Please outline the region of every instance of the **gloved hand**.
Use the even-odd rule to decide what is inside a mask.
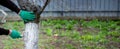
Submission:
[[[25,22],[27,22],[35,20],[35,14],[33,12],[29,12],[24,10],[20,10],[19,14],[20,16],[24,21]]]
[[[10,34],[10,37],[14,39],[18,38],[22,38],[22,37],[19,32],[15,30],[11,30],[9,36]]]

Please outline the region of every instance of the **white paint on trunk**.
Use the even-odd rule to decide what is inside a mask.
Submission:
[[[26,23],[25,26],[24,41],[25,43],[25,49],[38,49],[38,40],[39,36],[38,38],[39,34],[39,25],[37,23],[33,23],[29,22],[31,23]]]

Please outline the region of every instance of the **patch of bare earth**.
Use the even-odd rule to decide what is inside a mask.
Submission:
[[[7,36],[1,35],[0,38],[0,49],[3,49],[4,48],[4,44],[2,42],[5,38]]]

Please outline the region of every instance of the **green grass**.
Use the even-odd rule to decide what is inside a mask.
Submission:
[[[39,39],[40,37],[39,44],[39,48],[44,49],[119,49],[120,41],[120,21],[111,21],[113,20],[101,21],[97,20],[97,19],[89,21],[81,20],[53,20],[47,19],[49,20],[42,20],[40,23],[41,27],[40,28],[40,32],[42,32],[38,35],[40,35]],[[2,49],[23,49],[24,45],[23,46],[23,41],[22,39],[18,39],[14,40],[10,38],[6,38],[2,40],[3,46],[4,48]],[[8,22],[1,27],[3,27],[7,29],[15,29],[21,31],[19,32],[23,32],[24,28],[24,23],[22,22]]]

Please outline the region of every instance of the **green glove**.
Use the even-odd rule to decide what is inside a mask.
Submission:
[[[33,12],[29,12],[24,10],[20,10],[19,14],[20,16],[24,21],[25,22],[27,22],[35,20],[35,14]]]
[[[22,38],[22,37],[19,32],[15,30],[11,30],[10,37],[14,39],[18,38]]]

